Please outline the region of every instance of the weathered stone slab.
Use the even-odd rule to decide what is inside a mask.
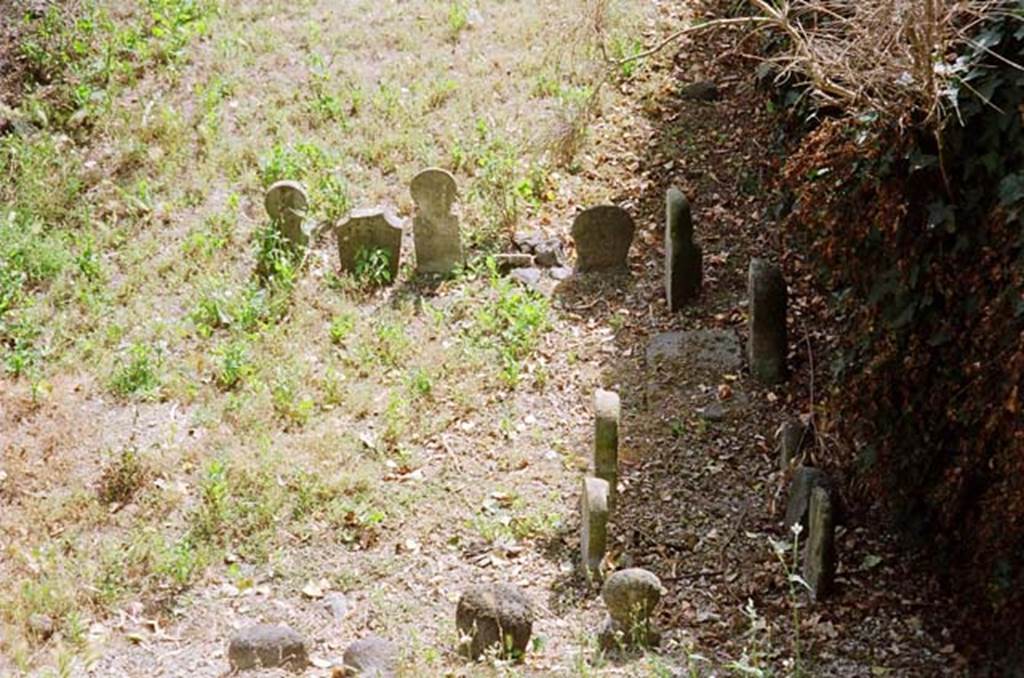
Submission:
[[[698,296],[702,286],[703,272],[702,250],[693,240],[694,233],[690,205],[684,194],[676,188],[670,188],[666,195],[666,229],[665,240],[666,254],[665,277],[666,296],[669,309],[672,313],[682,308],[684,304],[694,299]]]
[[[270,187],[265,195],[265,209],[283,237],[295,246],[304,248],[308,246],[310,238],[310,227],[305,226],[305,221],[308,210],[308,198],[304,188],[299,183],[292,181],[278,181]]]
[[[811,590],[812,597],[816,600],[820,600],[829,595],[833,589],[836,567],[836,559],[834,538],[835,528],[835,509],[832,495],[826,488],[818,486],[812,490],[809,508],[809,527],[804,560],[803,576]]]
[[[572,233],[577,253],[577,271],[581,273],[598,272],[607,272],[611,273],[628,271],[628,254],[635,232],[635,225],[629,213],[619,207],[611,205],[601,205],[586,210],[577,216],[572,227]]]
[[[787,332],[786,322],[787,304],[787,289],[781,270],[776,266],[755,257],[750,263],[748,287],[749,305],[749,332],[748,355],[752,375],[761,382],[768,384],[776,384],[786,380]]]
[[[387,209],[379,208],[353,210],[346,220],[336,228],[336,232],[341,271],[352,273],[356,273],[356,265],[362,253],[377,250],[385,252],[387,256],[391,282],[397,278],[400,263],[402,246],[402,222]]]
[[[637,567],[614,572],[606,581],[602,590],[602,596],[608,611],[608,617],[599,634],[600,643],[606,650],[617,646],[630,647],[640,646],[649,647],[659,644],[660,634],[651,622],[654,612],[665,590],[658,577],[651,572]]]
[[[795,470],[791,481],[784,525],[788,533],[796,523],[803,527],[802,534],[807,535],[807,518],[811,496],[814,489],[820,486],[831,492],[831,483],[826,473],[818,468],[800,466]]]
[[[659,361],[671,361],[686,360],[688,364],[704,367],[710,370],[729,372],[738,371],[742,365],[742,350],[738,339],[732,331],[719,329],[704,329],[700,330],[667,332],[657,335],[649,342],[646,353],[648,363],[653,364]]]
[[[777,433],[777,448],[781,470],[788,470],[793,464],[797,463],[804,445],[810,441],[813,435],[809,427],[798,420],[792,419],[784,422],[780,427]]]
[[[457,195],[457,185],[453,176],[443,169],[431,168],[421,172],[413,178],[410,188],[416,209],[413,226],[418,273],[449,275],[463,261],[463,255],[458,218],[452,211]]]
[[[230,640],[228,651],[228,658],[233,671],[240,671],[249,669],[282,667],[295,671],[302,671],[308,664],[308,657],[305,642],[301,635],[289,627],[282,625],[258,624],[241,629]]]
[[[608,500],[609,510],[614,512],[616,501],[618,475],[619,429],[621,413],[621,403],[618,393],[597,388],[594,397],[595,423],[594,440],[594,457],[593,461],[594,475],[606,481],[609,485]]]
[[[459,600],[456,613],[457,629],[468,641],[459,651],[473,659],[479,659],[485,652],[494,651],[500,657],[520,658],[525,654],[531,634],[535,614],[531,601],[524,592],[513,586],[502,584],[477,586],[465,592]]]
[[[607,528],[609,516],[609,483],[601,478],[589,476],[583,478],[582,503],[581,565],[584,575],[588,578],[600,577],[601,567],[607,549]]]

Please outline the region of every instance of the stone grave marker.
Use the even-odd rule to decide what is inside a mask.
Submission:
[[[834,539],[835,527],[835,513],[832,495],[826,488],[818,486],[812,490],[809,506],[809,530],[804,557],[803,576],[809,587],[814,600],[820,600],[829,595],[833,587],[836,568],[836,559]]]
[[[672,313],[681,309],[685,303],[698,297],[702,284],[702,250],[693,240],[694,231],[689,203],[683,193],[677,188],[670,188],[666,195],[666,231],[665,240],[666,254],[665,277],[666,295],[669,309]]]
[[[799,461],[800,454],[805,444],[810,440],[813,435],[810,428],[797,419],[789,419],[782,424],[776,434],[777,442],[777,449],[779,456],[780,469],[785,471]]]
[[[609,514],[608,506],[609,492],[609,483],[601,478],[586,476],[583,480],[583,487],[581,501],[582,511],[581,558],[582,569],[586,578],[599,577],[601,564],[605,556],[607,545],[607,529]]]
[[[622,208],[611,205],[602,205],[587,209],[576,217],[572,229],[572,233],[577,253],[577,271],[581,273],[598,272],[628,272],[628,254],[635,232],[635,227],[632,217]]]
[[[595,421],[593,470],[595,476],[608,482],[608,510],[614,512],[616,503],[618,472],[619,430],[621,407],[619,395],[615,392],[597,389],[594,396]]]
[[[305,220],[309,207],[307,194],[303,187],[298,182],[290,181],[278,181],[269,188],[265,195],[265,208],[270,218],[275,224],[283,237],[295,246],[303,248],[308,246],[310,239],[310,230],[305,224]]]
[[[495,649],[500,657],[521,658],[526,651],[531,635],[535,614],[531,600],[522,590],[507,584],[478,585],[464,592],[458,603],[456,613],[456,627],[466,641],[458,650],[476,661],[489,650]]]
[[[386,253],[391,282],[397,278],[401,256],[403,230],[401,221],[385,208],[372,208],[351,211],[346,220],[336,228],[336,233],[341,271],[355,274],[359,257],[376,250]]]
[[[284,625],[258,624],[239,629],[230,640],[228,650],[228,659],[233,671],[241,671],[251,669],[283,667],[296,671],[300,671],[306,668],[309,663],[305,639],[290,627]]]
[[[806,539],[808,510],[811,496],[813,491],[816,487],[822,487],[831,492],[830,480],[825,472],[817,468],[801,466],[795,469],[791,482],[784,524],[787,532],[791,530],[793,525],[800,524],[803,529],[800,539]]]
[[[599,634],[600,643],[603,648],[610,649],[620,646],[627,647],[652,647],[659,644],[661,635],[652,622],[653,614],[665,591],[658,577],[651,572],[640,568],[630,568],[614,572],[606,581],[602,590],[602,597],[608,611],[608,616]]]
[[[413,179],[410,186],[412,196],[416,206],[416,213],[413,222],[413,227],[418,273],[449,275],[462,261],[463,257],[458,218],[452,211],[457,195],[457,187],[454,177],[444,169],[430,168],[419,173]]]
[[[754,258],[750,262],[748,287],[749,303],[749,325],[748,356],[753,376],[765,384],[778,384],[786,379],[787,331],[786,325],[787,297],[786,283],[779,268],[763,260]]]

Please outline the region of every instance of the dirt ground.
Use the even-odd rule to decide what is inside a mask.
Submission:
[[[180,591],[132,592],[78,611],[79,639],[71,644],[66,630],[30,645],[17,663],[9,641],[0,673],[112,676],[217,676],[227,674],[226,642],[234,630],[252,622],[284,622],[306,635],[314,662],[305,675],[330,676],[348,643],[372,633],[386,636],[402,648],[404,675],[703,675],[925,676],[965,674],[952,629],[943,627],[945,601],[914,556],[903,551],[868,507],[850,507],[837,539],[840,561],[837,595],[819,604],[792,592],[771,540],[786,541],[780,523],[787,479],[778,469],[774,433],[784,419],[810,413],[815,364],[825,364],[793,314],[790,383],[770,391],[751,380],[742,355],[746,329],[746,271],[751,256],[778,258],[769,181],[780,150],[773,145],[773,122],[746,63],[731,54],[739,33],[687,38],[648,60],[633,78],[608,84],[575,168],[553,172],[551,199],[515,226],[560,237],[570,252],[569,225],[579,209],[605,200],[626,207],[638,224],[627,277],[571,278],[550,291],[550,323],[524,367],[524,382],[513,389],[495,385],[493,355],[461,351],[456,340],[493,291],[479,279],[425,288],[409,284],[339,306],[326,282],[333,268],[333,242],[320,242],[295,295],[290,327],[256,349],[267,364],[310,364],[295,390],[325,401],[322,377],[332,366],[345,374],[342,398],[305,419],[275,414],[260,390],[244,401],[195,376],[193,391],[176,382],[157,400],[127,401],[108,392],[103,343],[94,356],[78,346],[52,370],[42,400],[27,379],[0,378],[4,579],[39,586],[76,563],[141,525],[154,533],[179,534],[201,500],[209,460],[227,454],[235,465],[267,466],[275,484],[289,487],[292,467],[339,478],[387,515],[378,526],[353,528],[353,538],[325,517],[309,524],[275,523],[266,557],[250,556],[231,545]],[[516,97],[510,85],[476,76],[533,60],[533,45],[509,28],[517,19],[516,4],[481,2],[482,21],[452,42],[410,38],[436,7],[423,1],[368,9],[310,0],[295,8],[232,5],[225,17],[250,44],[276,36],[275,48],[226,64],[215,39],[202,39],[174,81],[144,80],[124,97],[136,103],[163,89],[192,122],[203,117],[195,90],[212,72],[236,84],[220,134],[234,145],[185,153],[188,176],[151,182],[172,197],[203,185],[205,200],[188,208],[161,208],[133,234],[136,253],[112,280],[120,296],[109,312],[131,334],[156,317],[178,380],[208,369],[208,345],[172,324],[187,317],[199,274],[176,277],[181,241],[227,202],[232,180],[210,179],[243,155],[237,140],[291,125],[331,146],[348,133],[332,123],[319,127],[278,114],[311,54],[344,39],[340,69],[369,82],[441,60],[452,77],[478,85],[452,95],[453,116],[427,118],[427,147],[467,112],[498,100],[504,127],[525,133],[552,111]],[[621,491],[609,566],[642,566],[658,574],[668,591],[657,616],[665,638],[657,651],[605,657],[594,639],[604,613],[599,595],[579,577],[579,489],[593,433],[592,393],[597,386],[619,391],[623,405]],[[455,654],[454,607],[462,590],[485,581],[521,586],[536,604],[535,642],[522,664],[468,664]],[[673,184],[689,195],[706,265],[701,298],[678,315],[667,312],[663,288],[664,193]],[[367,367],[323,336],[341,307],[377,332],[381,322],[404,328],[408,341],[395,364]],[[410,212],[404,183],[412,166],[445,158],[434,148],[397,156],[394,168],[358,159],[345,166],[357,203],[388,201]],[[103,506],[93,498],[117,449],[148,450],[151,492],[124,505]],[[634,3],[648,44],[694,18],[687,3]],[[666,360],[648,353],[652,340],[666,333],[720,330],[722,351],[683,350]],[[387,394],[407,388],[404,374],[414,368],[434,371],[433,394],[421,405],[393,405]],[[413,44],[333,31],[340,21],[359,21],[359,25],[397,31]],[[251,186],[241,192],[240,223],[248,229],[259,219],[259,191]],[[681,97],[682,85],[708,78],[722,93],[714,102]],[[344,593],[350,609],[338,619],[323,608],[328,592]],[[227,256],[208,267],[231,274],[252,262]],[[106,138],[82,155],[105,162],[116,145]],[[719,401],[725,418],[709,422],[698,410]],[[544,36],[544,16],[522,20],[532,35]],[[385,454],[379,442],[392,434],[399,442]],[[400,433],[389,411],[405,407]],[[467,203],[465,220],[478,218],[478,207]]]

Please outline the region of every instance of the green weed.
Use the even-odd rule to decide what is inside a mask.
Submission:
[[[369,287],[377,287],[391,283],[391,264],[389,252],[383,249],[363,248],[356,253],[354,269],[354,277],[361,285]]]
[[[132,396],[146,398],[155,397],[160,387],[159,366],[159,358],[149,346],[139,343],[133,343],[118,361],[110,386],[113,392],[119,396],[126,397]]]

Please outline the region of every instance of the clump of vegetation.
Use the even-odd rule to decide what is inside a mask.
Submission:
[[[123,397],[136,397],[146,399],[155,397],[161,385],[159,370],[160,363],[158,354],[148,345],[141,343],[133,343],[121,357],[115,369],[110,384],[114,393]]]
[[[125,448],[115,460],[104,469],[99,482],[98,492],[99,500],[106,504],[125,504],[131,501],[151,477],[151,471],[138,450],[134,448]]]
[[[378,287],[391,283],[391,258],[388,251],[380,248],[363,248],[357,252],[354,265],[354,276],[357,282],[368,287]]]

